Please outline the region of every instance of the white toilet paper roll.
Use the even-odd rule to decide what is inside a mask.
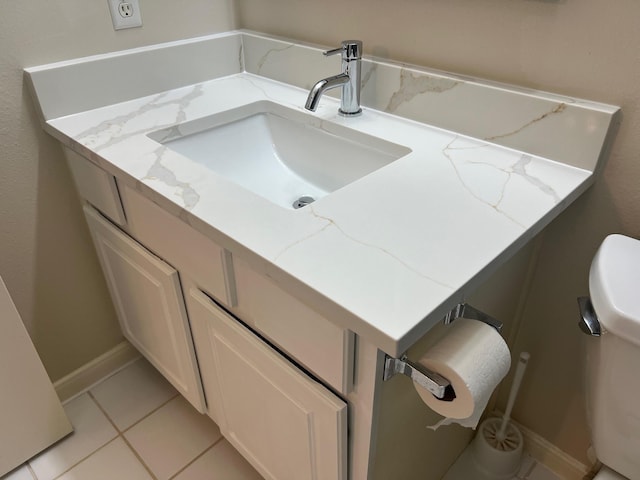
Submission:
[[[451,383],[456,395],[454,401],[442,401],[414,382],[414,386],[425,404],[438,413],[447,418],[430,428],[434,428],[452,423],[458,423],[463,426],[475,429],[492,393],[497,385],[508,373],[510,366],[510,352],[502,336],[492,327],[480,321],[464,319],[457,319],[451,325],[447,334],[417,362],[421,365],[447,378]]]

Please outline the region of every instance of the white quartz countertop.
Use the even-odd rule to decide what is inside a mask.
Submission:
[[[336,312],[336,321],[363,336],[391,355],[403,352],[446,312],[473,290],[498,265],[537,233],[551,214],[578,195],[590,182],[591,172],[365,108],[362,116],[348,119],[337,114],[338,101],[325,96],[317,112],[307,114],[408,147],[409,154],[298,211],[280,207],[148,138],[150,132],[261,100],[273,101],[303,112],[307,91],[248,73],[241,73],[47,121],[47,130],[75,150],[93,160],[121,181],[134,187],[233,252],[248,257],[277,282],[317,306],[329,302],[326,312]]]
[[[593,182],[594,172],[606,156],[619,108],[615,107],[372,58],[362,59],[362,116],[347,118],[337,115],[339,102],[325,94],[315,114],[302,109],[311,83],[339,72],[339,57],[323,58],[320,47],[247,31],[235,31],[25,69],[28,84],[32,89],[46,130],[60,141],[206,235],[333,322],[357,333],[387,353],[398,357],[458,303],[462,301]],[[280,207],[151,139],[147,134],[259,101],[274,102],[313,118],[312,123],[325,130],[332,123],[409,148],[411,153],[299,210]]]

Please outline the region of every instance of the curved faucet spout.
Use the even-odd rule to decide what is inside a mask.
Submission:
[[[341,54],[342,62],[342,73],[319,81],[314,85],[309,94],[306,103],[305,108],[311,111],[315,111],[322,95],[326,90],[341,86],[342,88],[339,114],[345,116],[356,116],[362,113],[360,106],[361,72],[361,62],[362,42],[357,40],[344,40],[339,48],[324,52],[325,56],[337,54]]]
[[[343,73],[320,80],[311,89],[306,102],[305,108],[311,111],[316,111],[320,99],[324,92],[331,89],[342,86],[350,82],[350,76],[344,73]]]

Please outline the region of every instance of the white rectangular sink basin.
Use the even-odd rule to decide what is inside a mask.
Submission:
[[[410,153],[410,149],[268,101],[261,101],[150,133],[149,138],[165,145],[169,149],[205,166],[220,175],[284,208],[298,208],[307,202],[318,199]],[[310,197],[305,201],[298,201],[302,197]]]

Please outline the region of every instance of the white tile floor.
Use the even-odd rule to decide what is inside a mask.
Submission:
[[[143,359],[139,359],[78,397],[66,403],[64,407],[75,429],[74,433],[32,459],[0,480],[254,480],[263,479],[223,438],[216,424],[193,409],[160,374]]]
[[[143,359],[139,359],[83,394],[65,404],[65,409],[75,429],[74,433],[1,479],[1,480],[264,480],[223,438],[216,424],[193,409],[158,372]],[[518,475],[512,480],[562,480],[552,472],[527,456]],[[464,453],[442,480],[471,480],[468,459]],[[474,474],[472,480],[484,480],[478,475]]]

